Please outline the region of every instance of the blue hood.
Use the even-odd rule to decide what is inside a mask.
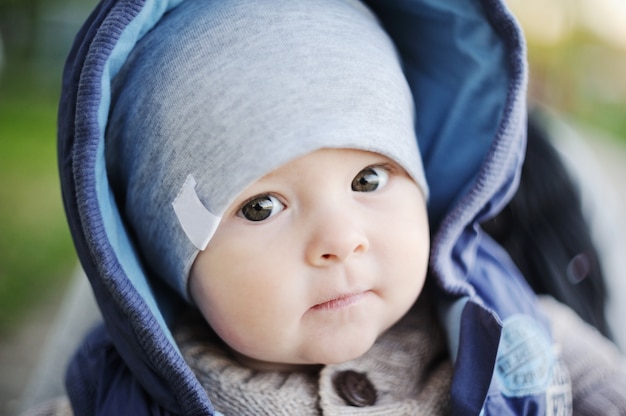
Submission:
[[[537,323],[540,333],[546,331],[545,322],[537,314],[533,296],[504,252],[481,232],[478,223],[496,214],[515,192],[525,149],[527,61],[522,34],[508,10],[500,0],[367,0],[399,48],[417,108],[416,131],[431,192],[429,210],[433,237],[430,273],[437,289],[442,319],[449,334],[451,356],[456,362],[452,393],[454,414],[516,414],[533,399],[540,414],[545,405],[538,397],[542,386],[509,386],[510,378],[499,373],[496,366],[503,322],[523,315]],[[123,410],[128,415],[130,404],[147,400],[146,391],[153,402],[131,414],[149,414],[148,407],[175,414],[214,414],[210,400],[181,356],[168,326],[181,302],[166,288],[148,278],[125,227],[108,182],[104,156],[104,136],[109,110],[111,81],[138,40],[157,23],[162,16],[184,0],[103,0],[92,13],[76,38],[65,68],[59,116],[58,151],[64,203],[78,255],[92,286],[104,319],[104,327],[95,331],[80,350],[68,372],[68,389],[77,414]],[[108,386],[94,381],[103,376],[113,380]],[[514,290],[517,302],[508,299]]]

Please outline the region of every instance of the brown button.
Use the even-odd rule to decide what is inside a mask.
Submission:
[[[350,370],[346,370],[335,374],[333,378],[333,385],[338,394],[348,405],[358,407],[372,406],[376,403],[377,397],[377,393],[371,381],[367,378],[366,374]]]

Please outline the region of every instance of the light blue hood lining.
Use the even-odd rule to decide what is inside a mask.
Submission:
[[[167,326],[164,314],[167,310],[167,303],[158,302],[138,257],[137,253],[123,224],[120,213],[108,181],[104,152],[104,139],[110,106],[111,92],[111,82],[120,69],[136,43],[159,21],[166,12],[180,4],[182,0],[156,0],[147,2],[135,19],[127,25],[104,67],[101,90],[101,100],[98,112],[98,120],[101,136],[97,152],[96,168],[96,190],[100,209],[108,239],[118,259],[119,263],[137,291],[145,301],[172,344],[176,346],[171,333]]]
[[[405,71],[414,95],[417,111],[416,129],[431,192],[429,211],[431,221],[436,227],[454,202],[472,186],[481,165],[497,133],[507,95],[509,76],[503,43],[492,27],[487,24],[482,2],[459,0],[443,2],[438,0],[398,1],[373,0],[368,2],[393,38],[404,61]],[[140,12],[125,28],[104,67],[101,100],[98,115],[101,136],[96,161],[98,202],[109,241],[126,275],[148,306],[172,344],[176,345],[167,324],[171,317],[168,312],[169,300],[161,298],[152,288],[123,223],[108,181],[104,156],[104,137],[109,111],[111,81],[119,71],[136,42],[158,22],[164,14],[185,0],[147,0]]]

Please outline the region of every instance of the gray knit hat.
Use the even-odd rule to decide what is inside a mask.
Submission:
[[[190,268],[199,251],[206,247],[219,223],[221,215],[240,192],[263,175],[293,159],[321,148],[351,148],[378,152],[399,163],[428,195],[427,187],[415,136],[412,97],[393,44],[372,13],[357,0],[227,0],[223,1],[187,0],[167,14],[136,46],[113,82],[111,110],[105,145],[109,178],[123,213],[134,234],[142,256],[153,272],[188,299],[187,282]]]

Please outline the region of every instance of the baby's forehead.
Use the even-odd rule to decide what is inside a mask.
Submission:
[[[358,164],[379,161],[383,159],[392,162],[388,157],[378,152],[369,151],[356,148],[335,148],[325,147],[300,156],[286,162],[267,173],[264,177],[270,177],[291,172],[301,166],[306,165],[310,165],[314,166],[322,160],[342,162],[331,166],[332,169],[338,169],[350,164]]]
[[[290,179],[297,180],[297,176],[298,172],[304,169],[315,169],[319,168],[321,176],[327,171],[341,171],[353,169],[356,167],[362,168],[370,164],[382,163],[385,162],[395,164],[397,163],[381,153],[368,151],[360,149],[346,148],[321,148],[286,162],[261,176],[256,182],[265,182],[280,179]]]

